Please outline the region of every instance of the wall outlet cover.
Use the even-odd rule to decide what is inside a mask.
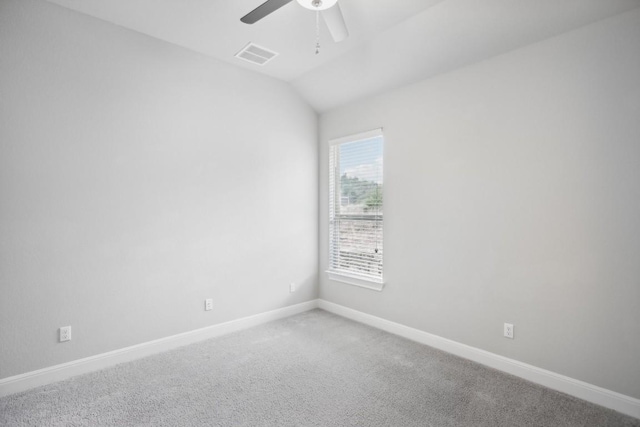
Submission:
[[[59,342],[63,342],[70,341],[71,339],[71,326],[64,326],[66,327],[61,327],[59,330]]]
[[[514,328],[513,324],[505,323],[504,324],[504,335],[506,338],[513,339],[514,337]]]

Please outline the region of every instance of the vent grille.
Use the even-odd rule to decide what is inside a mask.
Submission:
[[[278,55],[278,53],[257,45],[250,42],[243,49],[238,52],[235,56],[236,57],[255,64],[263,66]]]

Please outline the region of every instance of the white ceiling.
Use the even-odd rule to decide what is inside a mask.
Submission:
[[[240,18],[263,2],[258,0],[47,0],[57,4],[248,69],[290,82],[315,109],[321,112],[359,98],[423,79],[571,30],[584,25],[640,6],[640,0],[339,0],[350,34],[348,39],[340,43],[333,43],[325,26],[321,25],[321,53],[315,56],[315,13],[301,7],[294,1],[253,25],[241,23]],[[233,56],[250,41],[278,52],[279,56],[262,67],[247,63]]]
[[[321,54],[315,55],[316,13],[300,6],[295,0],[253,25],[243,24],[239,19],[266,0],[48,0],[54,3],[198,52],[286,81],[290,81],[315,68],[332,60],[386,29],[418,13],[441,0],[401,0],[403,7],[397,7],[398,0],[340,0],[340,5],[351,33],[349,38],[339,44],[333,42],[325,25],[321,22]],[[250,41],[279,53],[278,57],[263,67],[247,63],[233,56]]]

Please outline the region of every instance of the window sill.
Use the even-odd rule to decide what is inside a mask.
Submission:
[[[336,281],[368,289],[374,290],[379,292],[383,290],[385,284],[382,280],[380,281],[374,281],[370,279],[365,279],[332,271],[326,271],[330,280]]]

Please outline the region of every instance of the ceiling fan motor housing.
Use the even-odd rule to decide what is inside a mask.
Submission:
[[[338,0],[296,0],[300,5],[308,9],[313,10],[325,10],[330,8],[336,4]]]

